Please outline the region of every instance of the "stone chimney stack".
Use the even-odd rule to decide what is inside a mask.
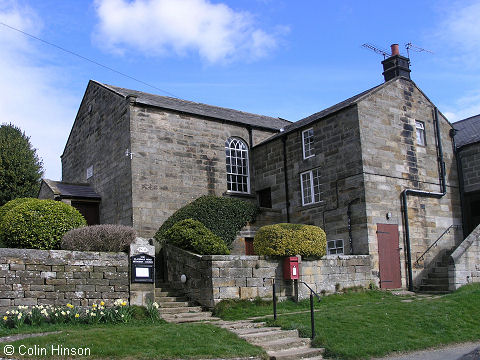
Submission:
[[[399,54],[399,44],[392,44],[391,49],[392,53],[390,57],[382,61],[384,72],[382,73],[386,82],[396,77],[401,76],[410,79],[409,59]]]

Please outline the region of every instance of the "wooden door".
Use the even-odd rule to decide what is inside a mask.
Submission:
[[[381,288],[389,289],[400,288],[401,286],[400,259],[399,236],[398,225],[394,224],[377,224],[377,236],[379,259],[380,285]]]
[[[99,224],[99,204],[96,202],[88,202],[72,201],[71,204],[74,207],[83,215],[86,220],[87,224],[90,226]]]

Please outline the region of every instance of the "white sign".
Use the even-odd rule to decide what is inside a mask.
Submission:
[[[292,275],[295,276],[297,275],[297,270],[296,266],[293,266],[292,269]]]
[[[140,267],[136,267],[135,269],[136,271],[135,276],[138,277],[143,277],[148,278],[149,276],[149,269],[147,268]]]

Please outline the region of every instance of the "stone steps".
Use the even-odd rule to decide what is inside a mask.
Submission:
[[[449,292],[448,264],[448,258],[452,251],[446,251],[441,260],[436,262],[435,266],[429,272],[426,278],[422,279],[419,288],[419,293],[430,294],[445,294]]]
[[[303,359],[318,360],[323,359],[322,355],[325,349],[320,348],[312,348],[310,339],[299,337],[297,330],[283,330],[277,327],[264,327],[265,323],[255,323],[252,321],[245,320],[236,322],[220,321],[214,324],[231,331],[250,343],[262,347],[267,353],[270,359],[279,359],[286,360]]]
[[[184,296],[177,291],[173,290],[166,283],[161,283],[155,290],[155,301],[160,305],[158,310],[162,318],[166,321],[176,323],[200,322],[220,320],[218,318],[212,317],[212,313],[202,311],[202,306],[196,306]]]

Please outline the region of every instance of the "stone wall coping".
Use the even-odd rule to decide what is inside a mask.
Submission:
[[[478,225],[473,232],[469,235],[467,237],[455,250],[450,256],[449,261],[451,265],[458,263],[463,254],[469,249],[472,244],[480,238],[480,225]]]
[[[170,247],[174,250],[184,254],[195,258],[199,260],[224,261],[245,260],[249,261],[264,260],[275,260],[280,261],[284,256],[271,256],[249,255],[201,255],[182,249],[170,244],[164,244],[164,246]],[[340,259],[340,260],[363,259],[370,258],[370,255],[328,255],[318,258],[303,257],[299,255],[295,255],[299,258],[299,262],[304,261],[336,260]]]
[[[114,258],[121,260],[128,257],[127,253],[121,252],[100,252],[82,251],[60,250],[48,250],[30,249],[8,248],[0,248],[0,258],[13,257],[34,259],[49,258],[61,258],[79,260],[88,260],[102,258]]]

